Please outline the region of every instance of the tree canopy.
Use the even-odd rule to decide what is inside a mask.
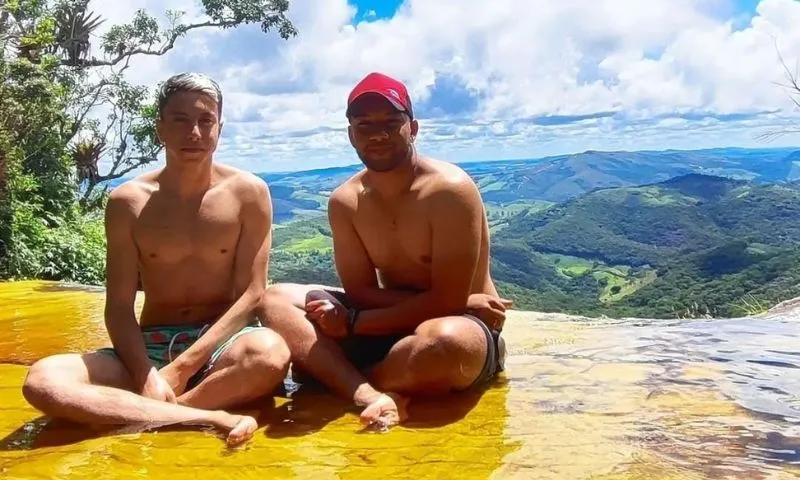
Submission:
[[[205,18],[195,23],[184,21],[185,12],[165,11],[163,22],[149,12],[139,9],[128,23],[110,26],[97,41],[96,31],[106,20],[91,10],[91,0],[0,0],[0,279],[41,278],[102,284],[104,276],[105,242],[101,220],[107,183],[155,161],[162,150],[155,136],[156,107],[152,93],[155,86],[130,84],[125,75],[134,57],[167,55],[190,31],[200,29],[227,29],[257,23],[265,34],[275,32],[285,41],[298,33],[287,15],[289,0],[201,0]],[[101,121],[92,113],[109,112]]]

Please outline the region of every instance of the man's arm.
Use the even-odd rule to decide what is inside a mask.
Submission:
[[[470,180],[463,180],[456,183],[449,183],[433,194],[431,200],[432,238],[432,268],[431,289],[391,307],[360,311],[354,332],[358,334],[377,335],[411,332],[422,322],[430,319],[450,315],[459,315],[465,312],[479,258],[483,215],[483,208],[477,187]]]
[[[134,309],[138,280],[138,249],[133,238],[133,225],[135,218],[133,207],[135,191],[133,185],[123,185],[110,193],[105,212],[105,230],[107,242],[106,255],[107,276],[106,281],[105,324],[112,344],[118,356],[129,372],[141,392],[150,371],[154,368],[147,356],[139,325],[136,319]]]
[[[383,289],[379,287],[375,267],[371,262],[361,240],[354,227],[352,217],[355,206],[353,193],[347,190],[350,186],[335,190],[328,201],[328,218],[332,233],[335,266],[344,289],[347,293],[349,303],[360,309],[381,308],[395,305],[415,296],[416,292]]]
[[[235,302],[194,344],[175,359],[178,367],[185,373],[193,374],[209,359],[216,348],[249,323],[253,312],[265,291],[268,272],[269,259],[272,240],[272,210],[269,189],[263,181],[256,180],[245,188],[241,196],[242,206],[241,216],[242,220],[242,228],[235,255],[234,276]]]

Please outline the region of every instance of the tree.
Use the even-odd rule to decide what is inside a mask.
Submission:
[[[196,23],[183,22],[184,12],[168,11],[166,26],[144,10],[139,10],[130,23],[112,26],[95,46],[95,30],[106,21],[90,10],[90,0],[0,0],[0,278],[45,277],[101,281],[105,269],[97,267],[98,253],[80,243],[85,240],[100,248],[99,213],[105,198],[105,183],[155,161],[161,150],[155,135],[156,108],[150,87],[129,84],[124,75],[133,57],[166,54],[192,29],[228,28],[257,23],[265,33],[275,31],[285,40],[298,33],[286,14],[289,0],[201,0],[207,19]],[[103,122],[91,117],[99,109],[109,112]],[[80,275],[89,270],[89,277]]]
[[[786,90],[790,100],[799,111],[800,109],[800,71],[798,68],[797,61],[794,69],[789,68],[782,55],[778,52],[778,58],[784,71],[787,83],[778,85]],[[796,133],[800,133],[800,126],[794,125],[775,130],[770,130],[758,135],[757,138],[761,140],[767,141],[786,134]]]

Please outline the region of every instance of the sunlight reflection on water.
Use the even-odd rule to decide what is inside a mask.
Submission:
[[[221,478],[235,471],[252,478],[392,478],[657,480],[800,478],[800,322],[791,310],[771,317],[723,320],[654,321],[646,320],[583,321],[512,311],[506,328],[509,354],[506,373],[486,393],[412,405],[412,421],[384,435],[359,435],[357,418],[348,403],[301,385],[290,397],[262,407],[259,421],[264,429],[247,448],[230,453],[210,431],[164,431],[95,437],[84,429],[50,423],[25,404],[19,389],[28,364],[43,355],[66,351],[83,351],[106,344],[102,323],[102,298],[97,292],[25,284],[0,286],[0,355],[0,478],[96,478],[110,472],[124,478]]]
[[[683,465],[684,474],[702,473],[710,477],[739,478],[766,478],[770,471],[789,465],[800,465],[800,320],[790,317],[766,319],[759,318],[676,321],[634,321],[630,324],[616,321],[606,325],[594,321],[585,336],[590,344],[561,345],[547,353],[555,358],[588,361],[589,365],[607,364],[648,365],[648,375],[637,384],[646,388],[650,399],[682,392],[677,404],[663,404],[661,413],[649,417],[641,411],[636,415],[645,424],[631,441],[642,442],[675,464]],[[680,402],[693,403],[692,395],[708,389],[719,391],[724,397],[747,413],[747,418],[732,412],[704,412],[698,407],[695,416],[690,410],[673,417],[666,406],[680,409]],[[691,375],[690,368],[710,369],[716,374]],[[587,395],[584,399],[597,404],[597,399]]]

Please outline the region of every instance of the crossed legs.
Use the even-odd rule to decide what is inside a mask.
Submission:
[[[139,425],[156,427],[173,424],[195,424],[212,426],[226,433],[229,445],[237,444],[249,439],[257,427],[256,421],[251,417],[230,414],[221,409],[230,408],[269,393],[282,381],[288,371],[289,351],[284,341],[272,330],[260,329],[240,336],[221,356],[209,373],[197,386],[178,397],[177,404],[150,399],[134,393],[132,379],[119,359],[113,356],[100,353],[54,355],[40,360],[32,365],[25,380],[22,391],[27,401],[48,416],[62,418],[80,423],[110,425]]]
[[[487,344],[486,335],[480,325],[467,317],[456,316],[433,319],[420,324],[416,330],[396,343],[384,358],[366,371],[362,373],[348,360],[337,341],[321,334],[305,316],[305,300],[308,290],[333,290],[329,287],[315,285],[279,284],[268,288],[257,311],[262,321],[281,335],[288,344],[294,364],[339,394],[358,403],[358,397],[366,390],[395,393],[405,396],[426,396],[443,394],[469,387],[482,372],[487,356]]]

